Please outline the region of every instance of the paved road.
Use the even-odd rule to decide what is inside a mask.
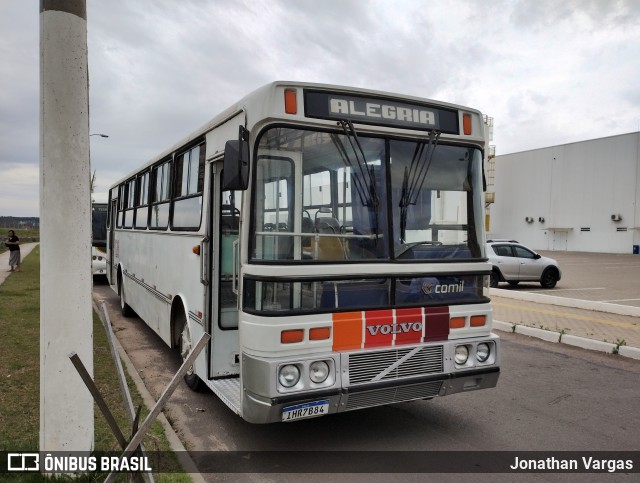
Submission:
[[[619,350],[626,357],[640,358],[640,255],[629,255],[565,252],[544,252],[544,256],[550,256],[558,261],[563,273],[562,279],[554,289],[544,289],[535,283],[522,283],[515,287],[502,283],[499,289],[490,289],[494,312],[494,320],[505,322],[510,325],[517,324],[549,330],[599,342],[610,342],[609,346],[623,344]]]
[[[640,420],[637,416],[637,402],[640,398],[640,361],[546,342],[504,332],[501,377],[497,388],[474,393],[371,409],[289,424],[251,425],[236,416],[211,393],[192,393],[182,384],[168,403],[170,419],[201,467],[207,464],[206,456],[194,452],[217,450],[341,450],[368,450],[471,451],[486,450],[507,451],[552,450],[599,451],[640,449]],[[120,316],[117,297],[107,285],[94,287],[94,298],[107,306],[115,332],[153,395],[157,398],[180,364],[180,358],[137,318],[125,319]],[[208,481],[300,481],[302,475],[217,475],[206,472],[203,477]],[[602,481],[602,475],[518,475],[517,481]],[[430,475],[358,475],[348,475],[351,481],[427,481]],[[473,481],[514,481],[514,475],[475,475]],[[310,474],[303,477],[307,481],[337,481],[343,478],[328,474]],[[637,481],[637,475],[617,475],[617,481]],[[461,481],[454,475],[438,475],[437,481]]]

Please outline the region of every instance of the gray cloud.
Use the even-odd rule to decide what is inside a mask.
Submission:
[[[640,70],[640,2],[633,0],[604,2],[597,0],[442,1],[400,0],[392,2],[383,0],[275,0],[265,1],[143,0],[88,0],[88,27],[91,131],[106,133],[110,138],[91,137],[91,158],[100,191],[198,127],[255,88],[278,79],[351,85],[464,104],[480,109],[495,118],[494,139],[499,154],[637,130],[640,124],[637,75]],[[39,13],[35,3],[3,2],[0,15],[2,72],[0,76],[0,215],[37,215],[39,100]]]

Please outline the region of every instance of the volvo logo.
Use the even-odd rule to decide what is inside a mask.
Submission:
[[[402,322],[404,323],[383,324],[368,326],[366,328],[370,335],[373,336],[380,334],[384,335],[393,334],[416,332],[422,332],[423,325],[422,322]]]

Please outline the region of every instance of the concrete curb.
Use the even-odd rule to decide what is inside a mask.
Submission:
[[[626,316],[640,317],[640,307],[633,307],[601,302],[580,300],[548,295],[502,289],[491,288],[489,293],[499,297],[546,304],[594,311]]]
[[[615,347],[616,349],[616,344],[584,338],[567,334],[564,334],[561,339],[561,343],[575,346],[590,350],[598,351],[608,353],[614,353]]]
[[[638,348],[626,346],[620,346],[619,349],[619,355],[635,359],[640,360],[640,349]]]
[[[522,325],[517,325],[515,328],[515,333],[529,336],[538,338],[550,342],[561,342],[561,334],[557,332],[547,330],[528,326]]]
[[[523,325],[493,320],[493,328],[497,330],[529,336],[555,343],[559,343],[591,350],[613,354],[617,346],[618,350],[618,355],[629,358],[640,360],[640,349],[626,346],[618,346],[616,344],[594,340],[548,330],[540,329]]]

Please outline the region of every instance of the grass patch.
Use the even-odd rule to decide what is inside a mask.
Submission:
[[[0,378],[0,451],[37,451],[39,445],[40,341],[40,289],[40,253],[38,245],[23,262],[21,272],[11,274],[0,287]],[[111,356],[105,331],[99,316],[94,313],[93,320],[94,346],[94,380],[125,437],[131,437],[131,426],[120,389],[115,366]],[[117,441],[96,405],[95,410],[95,451],[120,451]],[[171,451],[161,424],[156,421],[143,442],[147,451]],[[177,459],[166,465],[175,473],[154,474],[155,481],[166,482],[184,482],[191,481],[190,477],[182,471]],[[55,481],[36,474],[2,474],[2,480],[26,482]],[[135,408],[144,404],[133,382],[127,377]],[[104,475],[95,474],[80,478],[74,481],[102,481]],[[150,411],[143,406],[141,418],[141,423]]]

